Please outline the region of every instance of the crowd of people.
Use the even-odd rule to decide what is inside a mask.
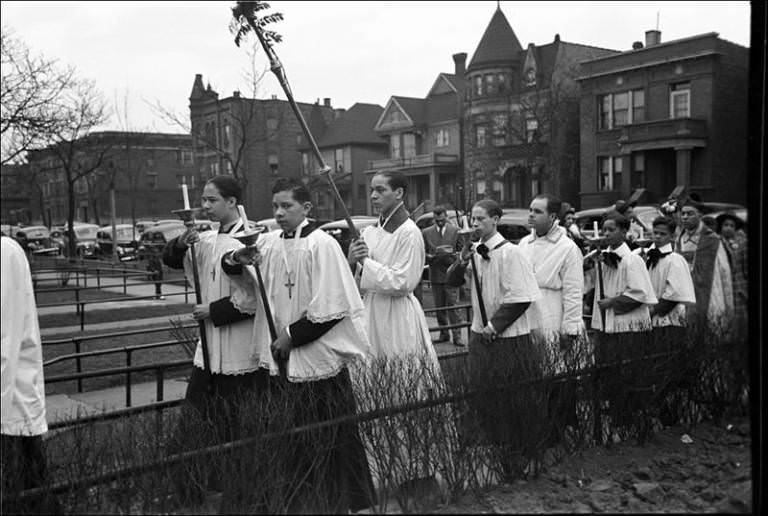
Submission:
[[[715,324],[726,333],[745,326],[747,293],[746,240],[740,219],[727,213],[716,220],[719,235],[702,222],[697,202],[687,198],[678,209],[652,221],[652,242],[647,248],[636,244],[643,234],[627,203],[618,203],[602,220],[599,235],[585,239],[573,221],[574,210],[552,194],[536,195],[529,207],[530,234],[514,245],[496,230],[503,209],[490,198],[474,203],[468,223],[461,228],[447,220],[445,207],[434,209],[434,225],[422,231],[414,223],[404,205],[409,182],[400,172],[382,172],[371,178],[371,202],[381,218],[351,243],[346,257],[335,240],[310,222],[310,193],[299,180],[279,178],[272,189],[272,208],[280,229],[259,236],[254,245],[243,244],[248,231],[238,206],[242,201],[241,185],[231,176],[215,176],[204,185],[201,208],[210,219],[221,223],[218,231],[197,232],[193,227],[167,244],[161,259],[166,266],[184,270],[191,284],[195,261],[202,298],[191,314],[204,328],[204,342],[198,342],[184,408],[217,420],[225,440],[239,439],[237,420],[242,397],[281,388],[296,400],[292,416],[298,426],[370,409],[359,395],[360,375],[379,360],[418,360],[429,373],[414,389],[425,396],[443,379],[424,311],[414,293],[427,263],[432,294],[439,310],[440,339],[468,349],[470,381],[480,388],[498,384],[511,377],[527,378],[541,374],[541,352],[564,359],[574,348],[591,341],[596,366],[636,356],[638,336],[654,332],[657,342],[675,342],[690,324]],[[305,473],[295,481],[323,487],[337,512],[356,511],[373,505],[377,474],[366,455],[366,443],[354,423],[344,423],[334,435],[332,470],[314,471],[314,463],[297,449],[292,464]],[[6,332],[11,312],[6,310],[6,269],[15,262],[5,257],[14,247],[3,237],[3,446],[38,448],[37,440],[13,441],[5,435],[36,436],[46,430],[35,409],[43,371],[35,369],[32,387],[12,387],[18,376],[9,364],[40,363],[40,348],[29,347],[30,360],[19,360],[30,339],[39,341],[39,335]],[[472,403],[488,442],[514,445],[522,430],[500,396],[486,396]],[[453,309],[461,287],[469,286],[472,314],[467,343],[462,340],[461,321]],[[623,401],[614,398],[613,376],[599,386],[614,425],[622,424]],[[184,418],[169,453],[185,452]],[[393,448],[389,451],[419,462],[419,451]],[[584,313],[593,332],[588,336]]]

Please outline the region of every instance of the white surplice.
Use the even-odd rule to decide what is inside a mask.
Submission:
[[[563,334],[574,335],[582,334],[584,330],[582,303],[584,280],[582,255],[576,244],[567,235],[565,228],[555,224],[546,235],[539,237],[528,235],[519,242],[519,248],[527,257],[532,266],[541,295],[540,299],[534,302],[528,310],[529,314],[528,320],[532,330],[548,336]]]
[[[2,236],[1,267],[2,271],[0,287],[1,293],[1,343],[2,367],[0,375],[2,384],[1,413],[0,421],[2,434],[18,436],[31,436],[44,434],[47,430],[42,350],[37,311],[29,265],[23,249],[11,238]]]
[[[287,377],[290,382],[315,381],[335,376],[345,367],[355,362],[364,360],[370,348],[364,317],[364,307],[348,264],[338,243],[324,231],[317,229],[299,238],[282,238],[283,231],[276,230],[261,236],[256,243],[262,256],[261,271],[276,330],[280,336],[288,326],[305,317],[314,324],[343,319],[319,338],[307,344],[292,349],[288,360]],[[247,300],[243,302],[255,314],[252,339],[260,366],[269,370],[271,375],[279,375],[279,370],[270,351],[271,338],[257,285],[252,275],[245,275],[237,280],[246,290]],[[306,224],[302,223],[295,231],[300,234]]]
[[[246,308],[238,299],[235,286],[221,268],[221,257],[228,252],[240,248],[244,245],[231,236],[242,229],[242,223],[238,220],[227,233],[219,233],[213,230],[200,233],[199,240],[195,246],[202,304],[208,304],[230,296],[234,306],[244,313],[255,313],[255,308]],[[251,341],[252,327],[253,323],[251,319],[216,327],[208,317],[205,322],[209,360],[212,373],[234,375],[256,371],[259,367]],[[184,271],[189,283],[194,286],[190,247],[184,258]],[[196,367],[203,368],[202,348],[199,339],[193,363]]]
[[[363,292],[372,356],[376,358],[387,357],[403,357],[410,354],[427,355],[437,366],[437,356],[432,344],[427,322],[421,305],[413,293],[421,279],[425,262],[425,248],[421,231],[412,220],[407,219],[391,234],[378,224],[365,228],[361,234],[369,250],[369,255],[362,267],[358,266],[360,288]]]
[[[532,267],[527,257],[518,246],[509,242],[499,246],[505,239],[501,234],[497,233],[484,243],[489,249],[489,259],[485,260],[475,251],[481,242],[473,243],[474,258],[482,293],[486,314],[489,321],[502,304],[533,303],[542,297],[534,276]],[[507,338],[529,334],[531,329],[530,320],[530,307],[504,330],[498,333],[498,337]],[[471,330],[477,334],[483,331],[483,324],[474,280],[472,280],[472,294],[473,316]],[[467,270],[471,274],[471,264]]]
[[[663,253],[667,253],[653,268],[649,269],[649,276],[657,299],[677,302],[674,308],[664,316],[654,315],[652,321],[652,327],[681,326],[686,326],[686,303],[695,303],[695,295],[693,282],[688,264],[683,256],[673,252],[672,245],[668,244],[658,249]],[[656,244],[652,244],[649,249],[654,249]]]
[[[621,259],[616,268],[602,264],[602,280],[605,299],[623,295],[643,304],[625,314],[615,314],[613,307],[605,310],[605,326],[603,323],[601,310],[597,304],[600,297],[600,285],[601,277],[596,279],[595,294],[592,318],[592,327],[607,333],[650,331],[651,325],[649,306],[658,302],[645,264],[642,258],[636,254],[632,253],[626,243],[622,243],[618,248],[608,250],[615,252]]]

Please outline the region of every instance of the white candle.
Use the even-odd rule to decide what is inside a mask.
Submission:
[[[245,210],[243,205],[238,204],[238,210],[242,224],[243,224],[243,231],[246,232],[249,230],[248,223],[248,221]]]
[[[597,221],[593,221],[593,227],[594,237],[592,238],[599,238],[598,223]]]
[[[182,184],[182,188],[184,207],[185,210],[190,210],[190,206],[188,194],[188,189],[186,184]]]

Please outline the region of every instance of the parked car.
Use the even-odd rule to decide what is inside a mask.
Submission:
[[[335,221],[330,222],[320,225],[319,228],[334,237],[339,243],[345,256],[347,254],[351,241],[349,228],[346,219],[340,219]],[[378,221],[378,217],[372,216],[352,216],[351,218],[358,232],[362,232],[364,228],[374,224]]]
[[[415,221],[416,225],[422,230],[430,226],[434,223],[434,213],[430,211],[418,217]],[[447,218],[449,222],[458,227],[457,221],[456,210],[451,209],[446,211]],[[459,210],[458,215],[460,218],[465,213],[461,210]]]
[[[60,254],[60,249],[52,241],[50,237],[50,232],[48,228],[44,226],[26,226],[18,228],[13,236],[25,250],[34,254],[51,255],[56,255]]]
[[[528,222],[529,210],[520,208],[509,208],[503,210],[503,214],[499,221],[497,228],[500,234],[512,243],[517,244],[520,240],[531,232],[531,230]]]
[[[73,225],[74,234],[76,243],[75,247],[76,256],[81,258],[94,257],[96,254],[97,234],[99,230],[99,226],[95,224],[76,222]],[[60,238],[63,245],[63,253],[67,255],[68,249],[68,240],[67,227],[63,226],[54,230],[57,236],[57,240]]]
[[[117,252],[118,258],[122,261],[132,260],[136,258],[136,251],[138,247],[138,239],[139,235],[132,224],[117,224],[115,227],[117,235]],[[104,257],[111,256],[113,247],[112,225],[101,227],[97,234],[97,254]]]
[[[154,221],[150,220],[139,220],[135,222],[135,227],[136,229],[138,234],[141,235],[146,229],[155,225],[156,224]]]
[[[173,223],[157,225],[147,229],[141,236],[138,247],[137,254],[139,260],[147,259],[152,252],[152,246],[165,246],[169,241],[185,232],[186,228],[184,225],[173,222]]]
[[[578,211],[575,214],[575,222],[582,236],[586,238],[595,238],[593,228],[596,221],[600,228],[603,216],[613,208],[613,204],[611,206]],[[655,218],[664,214],[656,205],[636,205],[633,210],[635,215],[642,223],[646,228],[642,240],[650,240],[652,236],[652,223]]]

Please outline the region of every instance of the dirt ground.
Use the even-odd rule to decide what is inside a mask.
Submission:
[[[610,448],[596,447],[565,457],[560,463],[541,472],[538,477],[503,485],[480,495],[467,495],[460,502],[435,509],[430,512],[441,514],[476,513],[590,513],[595,512],[624,513],[677,512],[746,513],[752,512],[751,445],[749,419],[725,421],[719,428],[710,422],[701,422],[687,434],[693,442],[686,444],[681,439],[687,432],[681,427],[668,427],[658,432],[649,442],[642,446],[628,442],[612,444]]]

